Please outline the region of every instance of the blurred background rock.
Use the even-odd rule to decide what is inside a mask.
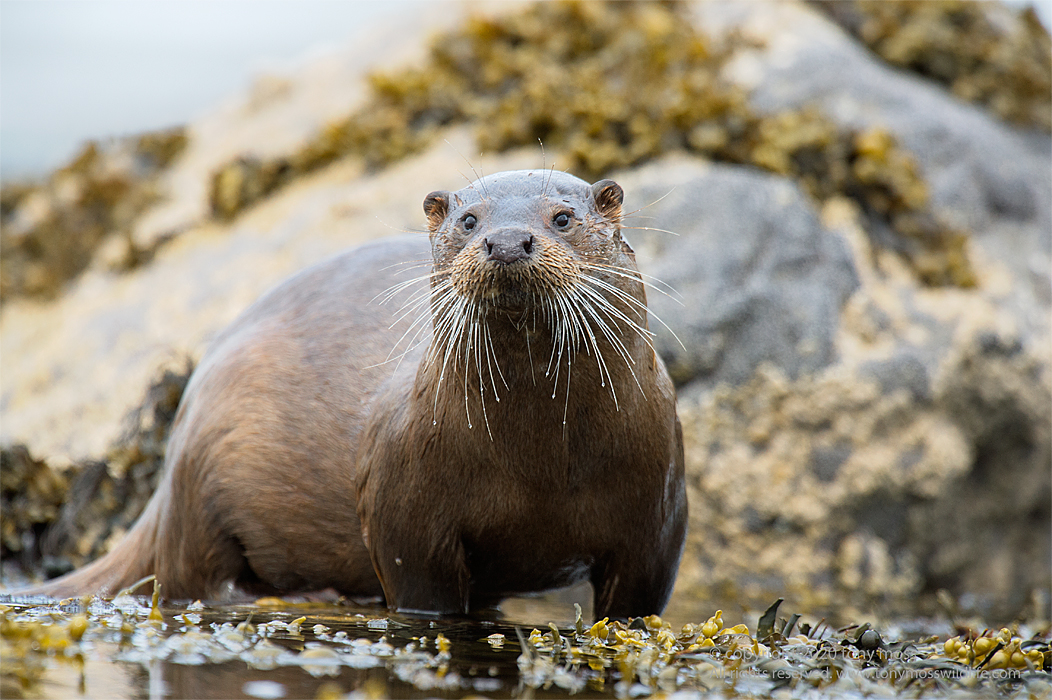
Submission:
[[[623,184],[631,211],[628,233],[643,270],[675,288],[680,300],[651,292],[652,325],[679,389],[686,434],[691,530],[670,614],[687,617],[695,607],[760,608],[785,596],[795,609],[840,618],[934,613],[1048,619],[1052,575],[1052,56],[1047,28],[1032,7],[951,1],[500,4],[3,4],[2,190],[0,192],[0,441],[2,441],[2,554],[6,579],[55,574],[103,553],[135,519],[160,476],[165,438],[186,378],[212,336],[255,298],[290,273],[350,245],[403,230],[421,230],[420,201],[433,188],[457,188],[470,168],[487,172],[546,164]],[[33,26],[81,55],[85,76],[96,59],[91,46],[115,44],[128,86],[57,88],[53,102],[33,101],[62,51],[33,40]],[[314,42],[331,43],[279,71],[272,67],[247,83],[253,55],[282,60]],[[187,76],[203,65],[209,88],[191,99]],[[161,30],[189,39],[162,52],[149,38]],[[175,57],[168,67],[137,56]]]

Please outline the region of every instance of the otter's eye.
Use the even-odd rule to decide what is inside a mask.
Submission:
[[[568,226],[571,219],[570,215],[566,212],[560,212],[553,217],[553,222],[557,228],[564,228]]]
[[[475,215],[471,214],[468,214],[463,217],[462,222],[463,228],[469,231],[474,229],[477,223],[477,219]]]

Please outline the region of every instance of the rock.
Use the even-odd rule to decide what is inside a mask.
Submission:
[[[41,555],[40,538],[47,525],[55,520],[62,505],[69,498],[70,487],[68,475],[61,470],[51,468],[44,462],[33,457],[24,445],[13,445],[0,451],[0,531],[0,551],[5,559],[17,558],[23,568],[30,568]]]
[[[206,223],[188,230],[159,251],[151,265],[123,274],[104,269],[90,269],[71,286],[60,303],[50,304],[15,299],[0,310],[0,352],[4,361],[0,407],[3,413],[0,443],[25,442],[35,455],[66,462],[102,456],[119,439],[122,420],[136,406],[161,365],[199,358],[210,338],[266,290],[290,274],[339,251],[383,235],[423,229],[422,200],[435,188],[456,189],[463,178],[449,162],[461,159],[456,150],[471,152],[470,140],[461,131],[427,153],[373,176],[363,176],[360,165],[344,162],[307,177],[267,199],[230,224]],[[505,156],[496,167],[493,160],[481,159],[476,163],[490,173],[504,166],[525,167],[534,165],[533,153]]]
[[[780,595],[799,607],[846,617],[859,614],[937,613],[936,591],[946,588],[966,611],[1005,621],[1024,612],[1033,594],[1046,590],[1052,571],[1052,508],[1048,496],[1052,483],[1052,357],[1049,330],[1050,211],[1052,144],[1047,135],[1008,126],[924,79],[889,68],[836,27],[800,3],[700,3],[694,7],[702,25],[718,31],[741,30],[764,45],[740,53],[727,74],[752,89],[750,101],[760,111],[815,105],[841,125],[857,128],[886,126],[918,156],[939,215],[970,229],[978,283],[974,289],[925,288],[901,262],[875,246],[855,205],[836,198],[821,206],[821,221],[848,246],[859,284],[841,310],[823,322],[833,335],[819,363],[787,362],[765,347],[722,346],[723,356],[768,358],[752,375],[707,368],[680,392],[688,465],[691,511],[690,537],[672,604],[675,610],[714,599],[759,610]],[[736,207],[732,215],[743,221],[779,221],[778,210],[761,197],[740,196],[722,205],[700,188],[676,200],[677,189],[668,199],[693,204],[655,225],[722,237],[706,210]],[[686,334],[695,343],[693,320],[720,306],[709,297],[692,295],[705,284],[677,271],[691,264],[672,260],[664,274],[686,280]],[[732,247],[713,245],[695,265],[703,278],[738,258]],[[767,298],[765,309],[742,315],[736,323],[747,327],[757,315],[786,313]]]
[[[626,210],[639,212],[630,218],[626,236],[635,249],[640,267],[682,296],[663,294],[661,284],[648,294],[648,304],[660,322],[650,324],[657,335],[657,346],[676,380],[698,389],[724,382],[735,384],[746,381],[763,362],[773,363],[791,377],[821,369],[835,359],[833,342],[842,305],[858,284],[848,249],[839,237],[823,228],[809,199],[790,180],[748,168],[716,164],[684,157],[668,158],[616,177],[627,193]],[[645,230],[652,223],[668,231]]]
[[[773,367],[764,367],[747,383],[738,387],[722,386],[699,403],[682,407],[688,462],[691,534],[675,595],[694,600],[727,600],[756,609],[776,595],[810,610],[850,616],[868,611],[886,615],[908,611],[934,613],[933,593],[942,586],[969,600],[968,610],[1005,620],[1023,609],[1031,593],[1048,581],[1049,459],[1049,385],[1047,368],[1022,354],[1010,359],[966,351],[946,363],[932,401],[918,400],[907,387],[884,394],[879,384],[839,367],[793,381]]]
[[[1050,353],[1052,146],[1048,135],[1008,126],[929,81],[888,67],[829,21],[800,2],[695,5],[698,21],[714,32],[740,31],[764,44],[741,50],[726,75],[751,89],[755,109],[769,111],[811,105],[847,129],[887,128],[916,154],[939,215],[970,231],[975,288],[926,287],[891,247],[876,245],[870,219],[848,198],[814,201],[788,178],[680,155],[616,174],[635,213],[626,231],[643,271],[676,288],[682,304],[663,295],[658,281],[648,294],[652,309],[680,338],[655,321],[656,344],[680,385],[691,516],[689,538],[669,614],[687,616],[698,606],[760,609],[782,596],[793,609],[845,619],[868,615],[932,613],[939,589],[949,590],[962,609],[1008,621],[1051,579],[1052,357]],[[104,455],[120,436],[121,421],[165,360],[199,357],[209,338],[272,284],[331,253],[389,232],[422,229],[421,199],[434,188],[456,189],[460,154],[476,151],[466,128],[449,132],[450,142],[373,174],[348,159],[288,182],[228,222],[205,222],[208,183],[220,163],[265,161],[302,143],[303,129],[289,127],[284,150],[267,151],[263,128],[229,140],[215,157],[200,136],[171,171],[172,200],[142,222],[141,235],[178,225],[186,229],[145,267],[122,276],[94,266],[55,305],[15,300],[0,310],[0,353],[4,357],[0,443],[23,442],[52,465]],[[539,166],[540,153],[530,150],[470,160],[483,172]],[[282,118],[264,118],[247,109],[228,111],[224,128],[235,131],[240,119],[282,132]],[[259,110],[298,94],[296,85],[260,86]],[[96,488],[106,480],[91,471],[75,488]]]
[[[366,72],[419,59],[426,47],[426,35],[455,21],[456,13],[445,13],[413,3],[417,11],[404,12],[363,29],[347,45],[313,58],[310,62],[284,74],[260,75],[248,89],[233,95],[213,110],[192,121],[189,129],[190,139],[187,149],[165,175],[158,188],[166,200],[137,221],[132,236],[135,245],[148,249],[155,241],[205,223],[210,218],[209,187],[213,173],[237,158],[262,159],[294,152],[333,121],[343,117],[364,98]]]
[[[988,260],[979,277],[989,283],[972,290],[922,288],[904,267],[889,276],[878,274],[869,240],[851,206],[836,201],[823,208],[823,221],[848,243],[861,284],[842,309],[832,346],[834,362],[794,378],[776,364],[764,364],[744,383],[723,382],[711,390],[705,378],[681,391],[691,513],[690,535],[672,609],[714,599],[757,609],[779,595],[811,611],[850,617],[861,614],[937,613],[935,592],[948,588],[966,611],[1005,621],[1020,613],[1049,580],[1052,510],[1047,496],[1052,486],[1052,375],[1047,344],[1026,341],[1010,305],[1004,305],[997,263]]]
[[[712,32],[739,31],[763,47],[743,50],[727,67],[727,77],[750,91],[750,104],[761,113],[812,105],[844,127],[861,129],[877,127],[889,129],[916,157],[922,169],[937,213],[951,224],[972,233],[974,246],[1007,266],[1018,279],[1009,294],[1019,319],[1040,334],[1048,332],[1049,316],[1029,313],[1035,304],[1047,306],[1052,242],[1052,142],[1047,133],[1008,126],[980,107],[962,101],[936,83],[886,65],[822,14],[800,2],[731,2],[694,4],[698,24]]]

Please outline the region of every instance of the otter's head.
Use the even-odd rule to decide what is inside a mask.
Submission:
[[[423,207],[429,223],[434,261],[435,285],[446,281],[458,298],[490,310],[515,312],[569,296],[590,278],[606,278],[599,267],[634,268],[631,249],[622,241],[620,229],[623,190],[611,180],[603,180],[592,185],[565,173],[543,170],[505,172],[487,176],[456,192],[437,191],[426,196]]]
[[[428,218],[433,257],[430,304],[433,333],[425,367],[437,374],[435,408],[447,367],[463,372],[463,387],[474,386],[486,419],[486,397],[514,384],[513,372],[523,381],[535,379],[533,350],[548,354],[536,373],[551,378],[553,399],[562,381],[569,402],[570,373],[581,351],[592,357],[596,383],[608,387],[616,407],[618,386],[640,386],[633,369],[645,352],[653,352],[643,284],[635,265],[634,254],[621,235],[623,190],[608,179],[591,185],[565,173],[539,170],[498,173],[481,179],[456,192],[435,191],[426,197],[423,208]],[[471,414],[465,392],[464,403],[470,428]],[[418,306],[425,300],[415,296]]]

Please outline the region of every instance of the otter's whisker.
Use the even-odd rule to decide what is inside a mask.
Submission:
[[[495,400],[499,402],[499,398],[492,369],[490,350],[487,340],[488,332],[488,324],[484,322],[480,324],[478,338],[479,349],[485,351],[485,364],[490,378]],[[480,391],[484,384],[480,371],[479,381],[480,379]]]
[[[554,162],[548,170],[548,175],[544,186],[542,192],[542,196],[546,197],[548,196],[549,188],[553,174],[554,174],[555,163]],[[542,154],[543,152],[543,146],[542,148]]]
[[[671,195],[675,188],[671,188],[668,192],[657,199],[643,206],[631,211],[622,214],[622,218],[632,216],[658,203]]]
[[[643,284],[645,288],[655,291],[682,305],[682,295],[670,285],[656,277],[627,268],[611,265],[592,263],[581,263],[582,269],[592,270],[602,272],[607,272],[616,276]]]
[[[397,268],[404,268],[404,270],[399,270],[397,274],[407,270],[415,269],[425,267],[430,267],[434,265],[433,259],[418,259],[416,260],[411,260],[401,261],[379,268],[380,271],[385,271]]]
[[[580,338],[583,334],[578,317],[568,308],[567,301],[564,296],[560,295],[556,299],[561,319],[569,329],[571,334],[569,348],[571,350],[576,350],[580,344]]]
[[[601,316],[600,312],[605,313],[616,329],[620,328],[614,318],[610,316],[610,312],[606,309],[601,308],[597,310],[594,304],[588,302],[586,306],[596,323],[597,327],[624,362],[626,367],[640,391],[641,395],[646,399],[646,395],[641,383],[633,368],[635,361],[619,336]]]
[[[594,350],[602,387],[609,386],[615,405],[615,410],[619,410],[619,404],[613,379],[595,335],[585,315],[590,312],[594,317],[594,311],[590,308],[590,304],[582,297],[574,295],[568,298],[568,302],[574,309],[576,314],[582,319],[582,323],[587,331],[587,336]],[[601,320],[596,318],[602,327]]]
[[[370,369],[381,366],[397,359],[399,363],[407,355],[417,347],[416,340],[427,327],[426,321],[431,319],[430,307],[423,304],[430,297],[426,297],[421,301],[414,304],[412,308],[400,315],[388,328],[391,329],[412,312],[416,310],[417,316],[408,326],[406,330],[393,345],[385,359],[380,362],[365,366],[361,369]],[[412,333],[416,331],[404,350],[396,355],[396,351],[406,338]]]
[[[487,431],[492,442],[492,435],[489,424],[485,393],[486,386],[483,377],[483,359],[482,355],[484,348],[482,340],[484,331],[486,326],[486,315],[480,311],[473,329],[472,337],[473,339],[473,349],[478,379],[478,388],[482,414]]]
[[[605,314],[606,316],[616,329],[620,330],[617,320],[611,315],[609,310],[600,306],[599,308],[590,300],[584,300],[588,310],[594,319],[600,331],[608,340],[613,348],[622,358],[630,370],[635,363],[634,359],[618,335],[611,329],[609,324],[603,319],[601,314]]]
[[[436,321],[432,347],[429,350],[429,364],[437,360],[439,348],[445,348],[439,370],[439,377],[436,383],[434,409],[434,419],[437,424],[437,407],[442,385],[450,359],[454,356],[459,357],[464,328],[470,309],[465,301],[461,298],[455,297],[452,303],[447,306],[443,317]]]
[[[430,232],[426,230],[398,227],[387,222],[378,215],[373,216],[382,225],[390,230],[401,233],[412,234],[429,234]]]
[[[465,413],[469,430],[474,428],[471,420],[468,396],[468,372],[470,365],[470,355],[471,347],[470,342],[471,332],[470,329],[465,337],[466,348],[465,346],[464,360],[463,381],[463,394]]]
[[[587,309],[600,330],[609,341],[611,345],[625,361],[630,370],[635,361],[621,337],[620,331],[621,327],[618,322],[620,320],[633,329],[646,343],[649,339],[649,332],[642,328],[633,320],[629,318],[607,299],[595,290],[583,285],[575,291],[582,299],[583,307]]]
[[[577,323],[577,318],[567,308],[565,299],[561,295],[555,297],[555,306],[563,331],[561,344],[562,346],[561,351],[565,349],[567,357],[571,356],[576,350],[579,345],[579,336],[581,330]]]
[[[481,182],[484,192],[486,183],[483,180],[483,175],[460,150],[455,147],[448,139],[444,139],[444,142],[458,154],[465,162],[471,171],[475,176],[475,181],[470,180],[466,175],[458,170],[458,172],[468,183],[469,188],[474,189],[475,182]]]
[[[557,316],[554,311],[552,299],[550,297],[545,299],[544,309],[545,315],[544,322],[551,329],[552,337],[552,348],[551,353],[547,367],[545,371],[545,377],[550,376],[554,367],[558,371],[555,364],[557,352],[561,346],[559,334],[560,328]]]
[[[653,227],[639,226],[622,226],[621,228],[624,230],[652,231],[669,234],[675,236],[680,236],[680,234],[676,232],[670,230]]]
[[[484,314],[480,313],[473,328],[474,350],[478,375],[479,398],[480,400],[482,413],[488,436],[492,443],[493,439],[488,418],[485,395],[485,384],[483,379],[482,366],[482,336],[487,327]],[[465,401],[467,401],[467,388],[465,383]]]
[[[429,302],[438,294],[452,287],[451,282],[447,279],[431,285],[428,285],[420,289],[413,291],[395,314],[395,321],[388,327],[391,328],[410,314]]]
[[[411,316],[415,318],[411,323],[410,328],[420,322],[421,317],[426,318],[429,316],[431,301],[431,291],[418,298],[408,300],[395,317],[393,322],[387,328],[392,329],[400,323]]]
[[[569,354],[567,357],[566,390],[564,404],[563,423],[563,436],[564,440],[568,439],[567,420],[571,380],[571,360]]]
[[[399,362],[419,345],[418,338],[422,343],[421,335],[425,333],[429,325],[427,321],[431,320],[432,307],[446,304],[455,293],[450,282],[444,280],[413,306],[413,310],[419,309],[417,316],[410,324],[407,329],[394,345],[391,352],[392,354],[408,335],[416,329],[405,350],[398,356]],[[388,354],[388,362],[391,358],[391,354]],[[433,358],[429,357],[429,363]]]
[[[486,330],[486,336],[488,348],[487,354],[488,358],[492,353],[493,363],[497,370],[497,374],[500,378],[506,390],[511,390],[506,380],[500,367],[498,355],[492,341],[492,337],[487,323]],[[496,386],[494,386],[494,390],[496,401],[500,400],[499,394],[497,393]],[[491,380],[493,379],[491,368]]]
[[[446,355],[447,359],[450,353],[456,352],[453,358],[453,367],[459,366],[462,352],[464,357],[464,367],[462,372],[464,383],[464,414],[467,418],[467,426],[472,428],[471,419],[471,413],[467,403],[467,380],[471,349],[470,336],[470,330],[467,326],[468,323],[473,323],[474,305],[470,303],[465,310],[465,316],[457,322],[456,329],[457,333],[453,337],[457,343],[452,343]],[[435,400],[438,401],[438,395]]]
[[[375,303],[386,304],[395,296],[400,292],[409,287],[429,280],[438,274],[434,272],[403,281],[389,287],[372,298],[369,303]]]
[[[536,386],[536,379],[534,367],[534,362],[531,345],[531,332],[526,331],[525,336],[531,379],[533,386]],[[534,330],[536,327],[536,314],[534,311],[531,315],[534,322]]]
[[[646,305],[618,288],[602,280],[590,275],[586,275],[582,278],[593,284],[608,291],[620,299],[633,306],[650,315],[656,320],[673,336],[680,347],[686,350],[685,346],[672,329],[653,311],[648,309]],[[653,336],[653,332],[645,331],[648,335]]]
[[[473,321],[470,338],[470,348],[474,355],[476,370],[479,381],[479,388],[480,396],[482,396],[485,388],[482,378],[482,362],[479,341],[480,319],[481,313]]]
[[[395,320],[390,327],[392,327],[411,313],[423,305],[428,305],[437,296],[444,293],[448,290],[452,289],[452,284],[447,278],[431,286],[413,292],[396,314]]]
[[[553,317],[556,321],[557,329],[553,336],[553,358],[555,361],[555,374],[553,382],[553,387],[552,400],[556,397],[564,350],[566,349],[567,343],[567,333],[566,324],[564,319],[556,315],[553,308]]]
[[[600,316],[600,311],[608,317],[615,328],[619,328],[616,318],[611,313],[616,313],[624,319],[624,315],[607,300],[593,290],[582,287],[584,293],[594,295],[599,303],[597,311],[596,306],[589,302],[588,307],[596,321],[598,327],[613,348],[623,360],[634,381],[645,399],[646,395],[641,383],[633,368],[635,361],[621,339]],[[648,333],[629,319],[625,319],[628,325],[653,349],[648,337],[643,333]]]
[[[580,288],[582,293],[587,295],[602,309],[607,313],[627,324],[651,349],[655,349],[652,342],[653,333],[648,330],[639,323],[630,318],[620,309],[610,302],[610,300],[594,289],[583,284]],[[593,282],[597,282],[594,279],[586,277],[583,279]]]

